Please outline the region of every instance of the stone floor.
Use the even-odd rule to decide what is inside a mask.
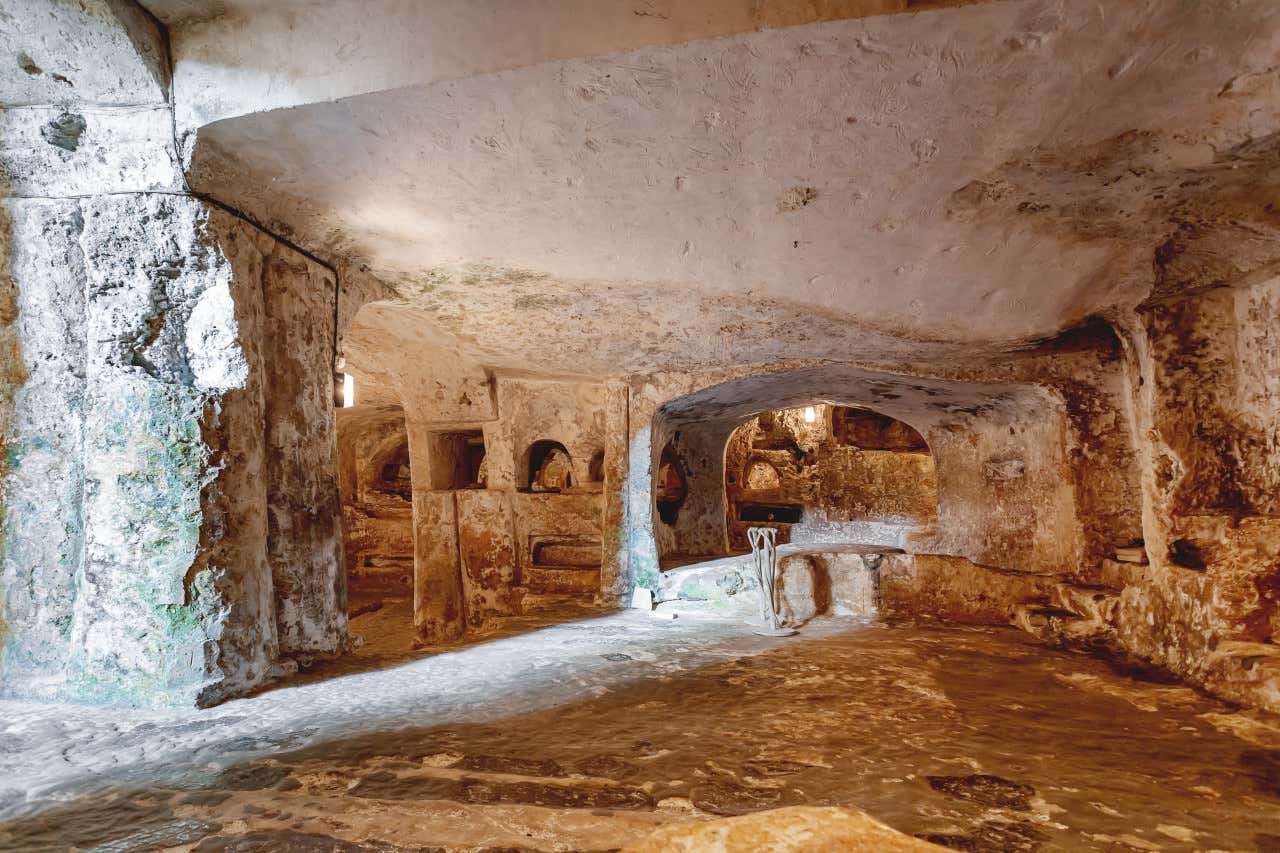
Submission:
[[[609,850],[641,837],[661,825],[798,804],[857,806],[902,831],[960,850],[1280,850],[1280,722],[1235,711],[1182,687],[1135,680],[1090,657],[1041,648],[1014,630],[868,624],[834,619],[810,623],[797,638],[759,638],[730,623],[687,619],[660,621],[634,611],[604,615],[579,606],[557,616],[510,619],[501,632],[450,648],[413,652],[406,639],[408,602],[390,601],[352,621],[368,641],[357,655],[318,666],[277,688],[203,712],[127,712],[0,702],[0,849],[28,850]]]

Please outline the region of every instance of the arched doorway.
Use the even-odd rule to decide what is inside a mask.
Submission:
[[[338,409],[337,425],[340,493],[342,498],[349,609],[350,614],[386,598],[410,598],[413,590],[414,556],[412,533],[412,480],[408,438],[403,408],[392,405],[364,405]]]

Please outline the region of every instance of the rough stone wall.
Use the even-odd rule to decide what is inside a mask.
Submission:
[[[811,407],[787,409],[754,418],[734,431],[725,448],[725,494],[728,505],[728,546],[733,551],[747,550],[746,529],[751,526],[777,526],[781,542],[849,541],[903,547],[907,534],[933,523],[937,501],[937,486],[932,457],[926,452],[867,449],[838,442],[832,431],[833,407],[819,404]],[[776,524],[739,520],[742,504],[795,505],[804,511],[797,524]],[[761,466],[777,475],[777,485],[751,482],[752,472]],[[805,410],[812,410],[813,422],[805,421]]]
[[[1280,321],[1280,279],[1266,278],[1237,287],[1209,289],[1163,298],[1141,308],[1125,330],[1134,427],[1141,437],[1143,527],[1148,565],[1120,575],[1118,602],[1107,629],[1111,643],[1238,701],[1280,707],[1280,659],[1274,644],[1280,625],[1280,491],[1280,348],[1275,331]]]
[[[630,460],[629,399],[630,388],[626,382],[613,381],[606,384],[605,408],[604,497],[602,512],[602,556],[599,601],[605,604],[620,604],[626,601],[630,588],[630,572],[626,546],[628,525],[627,504],[627,485]]]
[[[332,382],[335,333],[335,275],[277,243],[265,261],[262,285],[266,314],[263,341],[268,392],[266,396],[266,477],[268,485],[268,557],[273,575],[279,640],[282,654],[338,652],[346,636],[346,577],[342,546],[341,507],[336,480],[336,433]]]
[[[34,203],[6,200],[0,208],[7,240],[0,248],[0,267],[6,300],[4,390],[4,487],[1,496],[5,516],[3,576],[6,603],[0,618],[0,648],[7,673],[23,670],[32,695],[44,695],[61,687],[61,666],[70,656],[70,625],[75,599],[75,580],[83,549],[81,510],[84,477],[82,428],[74,414],[82,407],[86,383],[85,371],[84,282],[73,270],[84,265],[75,230],[79,206],[73,201]],[[14,675],[7,675],[4,689],[15,690]],[[39,280],[39,287],[22,284]]]
[[[510,515],[512,543],[514,547],[514,584],[532,592],[598,594],[603,531],[601,519],[605,499],[602,467],[591,464],[606,448],[606,390],[603,384],[501,377],[495,382],[500,417],[486,433],[486,441],[494,446],[489,452],[489,491],[501,490]],[[536,441],[556,441],[568,452],[572,471],[572,486],[564,493],[530,493],[529,449]],[[538,542],[572,542],[581,554],[595,552],[596,558],[575,566],[536,565]]]
[[[605,481],[611,460],[606,448],[622,444],[606,427],[606,388],[604,384],[505,377],[478,379],[477,370],[464,365],[452,373],[433,364],[429,376],[415,376],[406,368],[396,381],[403,390],[412,464],[415,550],[415,621],[420,640],[437,642],[491,626],[495,618],[521,613],[527,591],[600,596],[603,555]],[[443,473],[441,434],[481,430],[485,445],[483,488],[451,489]],[[527,491],[529,447],[542,439],[563,444],[571,459],[573,484],[565,493],[535,493]],[[594,552],[594,559],[566,566],[535,564],[535,545],[548,541],[575,549],[575,559]],[[412,391],[422,387],[438,389],[433,397]]]
[[[1048,391],[1037,391],[1009,406],[991,408],[976,415],[965,414],[949,418],[924,432],[935,459],[938,482],[938,507],[936,531],[913,538],[908,547],[915,552],[962,556],[978,564],[1036,572],[1073,572],[1081,562],[1081,527],[1067,454],[1068,426],[1060,404]]]
[[[725,474],[725,448],[732,424],[712,424],[705,428],[659,429],[660,446],[656,447],[659,457],[668,445],[684,471],[688,486],[687,494],[673,522],[669,525],[655,513],[653,517],[653,530],[659,553],[666,559],[726,554],[726,510],[724,486]]]
[[[281,662],[270,554],[311,560],[312,574],[283,600],[327,610],[324,618],[289,633],[319,649],[336,650],[346,632],[341,593],[341,552],[336,533],[336,480],[332,467],[282,468],[282,451],[315,460],[332,453],[331,379],[333,292],[332,274],[243,221],[188,195],[174,154],[163,39],[150,20],[133,4],[90,0],[77,4],[19,3],[17,14],[4,16],[0,34],[22,73],[0,75],[0,287],[5,305],[0,424],[3,429],[0,689],[5,695],[144,705],[208,703],[243,691],[271,676]],[[299,524],[270,523],[268,513],[297,496],[307,517]],[[268,452],[268,419],[292,419],[291,432],[278,430]],[[292,331],[303,316],[316,339],[301,343]]]
[[[799,626],[818,615],[845,615],[863,618],[882,617],[899,620],[940,619],[960,624],[1005,625],[1020,605],[1049,601],[1059,579],[1053,576],[1022,573],[980,566],[960,557],[894,553],[870,546],[820,545],[785,547],[779,558],[778,601],[786,623]],[[671,570],[662,575],[657,593],[663,609],[696,611],[754,619],[759,617],[759,590],[749,554]]]
[[[879,590],[882,613],[888,617],[906,619],[929,617],[960,624],[1003,625],[1008,623],[1011,609],[1019,603],[1045,599],[1056,577],[982,567],[962,558],[921,554],[909,555],[887,554],[879,564]]]
[[[1080,560],[1074,575],[1083,582],[1094,582],[1102,560],[1112,557],[1117,547],[1135,545],[1143,536],[1138,451],[1139,439],[1127,414],[1129,403],[1127,384],[1120,360],[1116,357],[1102,362],[1060,366],[1060,371],[1071,376],[1048,385],[1061,396],[1069,425],[1065,450],[1075,494],[1076,515],[1080,523]]]
[[[605,387],[600,383],[536,381],[503,377],[497,381],[499,408],[509,432],[514,453],[513,481],[516,488],[525,488],[528,474],[525,457],[530,446],[537,440],[553,440],[563,445],[571,457],[575,489],[598,492],[602,487],[597,481],[593,486],[589,473],[591,459],[605,448]]]
[[[414,581],[414,625],[419,639],[426,644],[458,638],[466,630],[462,580],[460,572],[457,515],[453,492],[433,492],[418,486],[418,465],[415,463],[413,503]]]
[[[628,485],[632,571],[682,551],[683,542],[655,517],[653,481],[663,446],[680,432],[679,444],[708,448],[700,455],[686,454],[685,461],[715,458],[709,449],[733,427],[749,418],[732,414],[741,405],[746,412],[787,408],[819,398],[866,406],[918,427],[930,447],[937,476],[937,523],[916,526],[900,545],[911,552],[960,556],[979,564],[1040,573],[1074,573],[1084,562],[1080,516],[1089,509],[1080,505],[1072,476],[1073,426],[1062,399],[1044,380],[1013,385],[974,385],[976,378],[991,374],[974,371],[960,378],[937,379],[835,368],[805,367],[758,376],[672,374],[635,381],[631,398],[632,468]],[[705,523],[724,530],[724,477],[702,477],[691,471],[686,506],[696,506]],[[845,523],[839,536],[856,541],[881,536],[884,531]],[[822,525],[804,532],[815,540],[828,536]],[[645,518],[654,518],[648,531],[642,525]],[[702,420],[692,413],[705,410]]]
[[[602,518],[605,503],[600,493],[570,494],[542,494],[518,493],[512,496],[518,564],[520,568],[520,584],[533,592],[589,595],[594,599],[601,589],[601,552],[604,533]],[[575,562],[561,566],[554,560],[540,559],[539,544],[549,542],[568,543],[575,553]]]
[[[312,574],[333,584],[342,560],[337,538],[303,542],[295,531],[269,530],[270,490],[290,486],[267,462],[268,402],[309,386],[321,394],[328,386],[327,356],[320,371],[290,373],[285,385],[265,366],[266,268],[280,250],[275,241],[227,214],[180,195],[130,194],[74,200],[13,199],[5,204],[15,226],[8,273],[19,294],[18,332],[29,379],[15,394],[15,411],[5,438],[9,468],[4,487],[5,689],[10,693],[145,704],[204,702],[237,692],[267,677],[278,655],[275,593],[267,564],[269,549],[291,544],[324,561]],[[331,598],[321,604],[339,619],[309,635],[334,650],[345,632],[345,620]],[[331,506],[315,511],[336,514],[336,482],[332,467],[309,469],[315,492],[332,491]],[[333,444],[321,428],[297,453],[320,455]],[[305,289],[319,273],[311,268],[293,283]],[[51,541],[45,528],[63,531]]]
[[[509,494],[486,490],[460,490],[453,492],[458,529],[458,557],[461,574],[465,621],[469,630],[484,630],[490,627],[494,618],[521,613],[525,589],[518,585],[517,551],[514,536],[514,512]]]

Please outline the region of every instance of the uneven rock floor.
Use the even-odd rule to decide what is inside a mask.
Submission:
[[[1133,680],[1093,658],[1042,648],[1013,630],[819,620],[789,639],[761,639],[730,623],[696,620],[659,621],[634,611],[604,615],[580,607],[557,616],[507,620],[501,631],[456,647],[412,653],[405,637],[408,603],[393,601],[352,621],[370,642],[354,656],[327,663],[259,695],[201,712],[140,712],[0,703],[0,848],[130,850],[605,850],[618,848],[658,826],[797,804],[856,806],[902,830],[960,850],[1280,850],[1280,724],[1273,718],[1234,712],[1183,687]]]

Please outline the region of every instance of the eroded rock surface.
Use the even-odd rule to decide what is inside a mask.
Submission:
[[[499,634],[427,655],[387,644],[409,621],[409,611],[387,608],[354,619],[354,629],[373,639],[352,657],[318,665],[286,686],[206,712],[150,712],[125,721],[89,707],[58,710],[5,702],[0,775],[27,780],[25,791],[8,790],[0,801],[0,843],[30,849],[75,839],[83,846],[157,837],[206,849],[247,849],[254,843],[413,849],[607,850],[676,837],[709,838],[743,825],[769,830],[781,809],[857,809],[905,836],[960,850],[1145,849],[1266,849],[1280,805],[1274,777],[1280,732],[1272,716],[1244,713],[1176,684],[1135,679],[1090,656],[1050,649],[1007,627],[874,626],[845,619],[816,619],[799,636],[780,640],[753,636],[735,621],[656,621],[641,613],[517,617]],[[851,823],[804,823],[818,850]]]

